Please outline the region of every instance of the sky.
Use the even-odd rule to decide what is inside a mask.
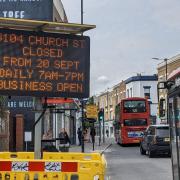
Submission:
[[[139,73],[143,75],[152,75],[157,73],[157,65],[166,58],[170,58],[180,53],[180,0],[83,0],[84,8],[84,24],[89,24],[96,25],[96,29],[88,31],[83,35],[89,36],[91,41],[90,52],[90,95],[96,95],[112,87],[122,81],[130,77],[135,76]],[[62,0],[69,23],[81,23],[81,0]],[[157,61],[152,59],[154,57],[159,57],[162,61]]]

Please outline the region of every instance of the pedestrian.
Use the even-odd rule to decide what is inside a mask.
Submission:
[[[41,143],[42,152],[58,152],[58,151],[54,145],[53,144],[53,140],[54,142],[53,138],[53,134],[52,129],[50,129],[45,133],[44,133],[41,141],[42,145]]]
[[[110,130],[106,129],[106,134],[108,138],[109,136],[109,131]]]
[[[41,139],[45,140],[49,140],[52,139],[52,130],[50,129],[45,133],[43,134],[43,138]]]
[[[61,130],[59,134],[59,139],[60,143],[59,146],[59,150],[62,152],[68,152],[69,151],[70,143],[71,143],[68,135],[65,129],[64,128],[62,129]]]
[[[80,126],[77,131],[79,143],[79,146],[81,146],[82,136],[82,131]]]
[[[92,143],[95,143],[95,139],[96,133],[94,126],[93,128],[91,128],[90,134]]]

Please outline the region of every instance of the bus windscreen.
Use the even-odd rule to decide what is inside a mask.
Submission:
[[[141,113],[146,112],[146,102],[143,100],[127,100],[125,101],[124,102],[124,113]]]

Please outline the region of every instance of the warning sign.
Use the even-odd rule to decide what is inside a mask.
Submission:
[[[89,97],[89,84],[90,62],[90,40],[88,36],[67,35],[52,33],[35,32],[14,30],[0,29],[0,94],[20,96],[22,95],[31,96],[67,97],[85,98]]]

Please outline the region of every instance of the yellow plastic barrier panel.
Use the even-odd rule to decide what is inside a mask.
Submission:
[[[61,180],[104,180],[105,171],[106,167],[106,161],[104,157],[97,153],[43,153],[43,159],[40,160],[28,159],[29,156],[26,156],[22,154],[17,153],[17,155],[24,157],[24,159],[16,158],[8,158],[7,152],[3,157],[3,153],[1,153],[0,164],[0,180],[15,180],[13,179],[20,180]],[[9,157],[11,157],[10,155],[9,153]]]
[[[13,158],[22,159],[34,159],[34,152],[0,152],[0,159],[9,159]]]

